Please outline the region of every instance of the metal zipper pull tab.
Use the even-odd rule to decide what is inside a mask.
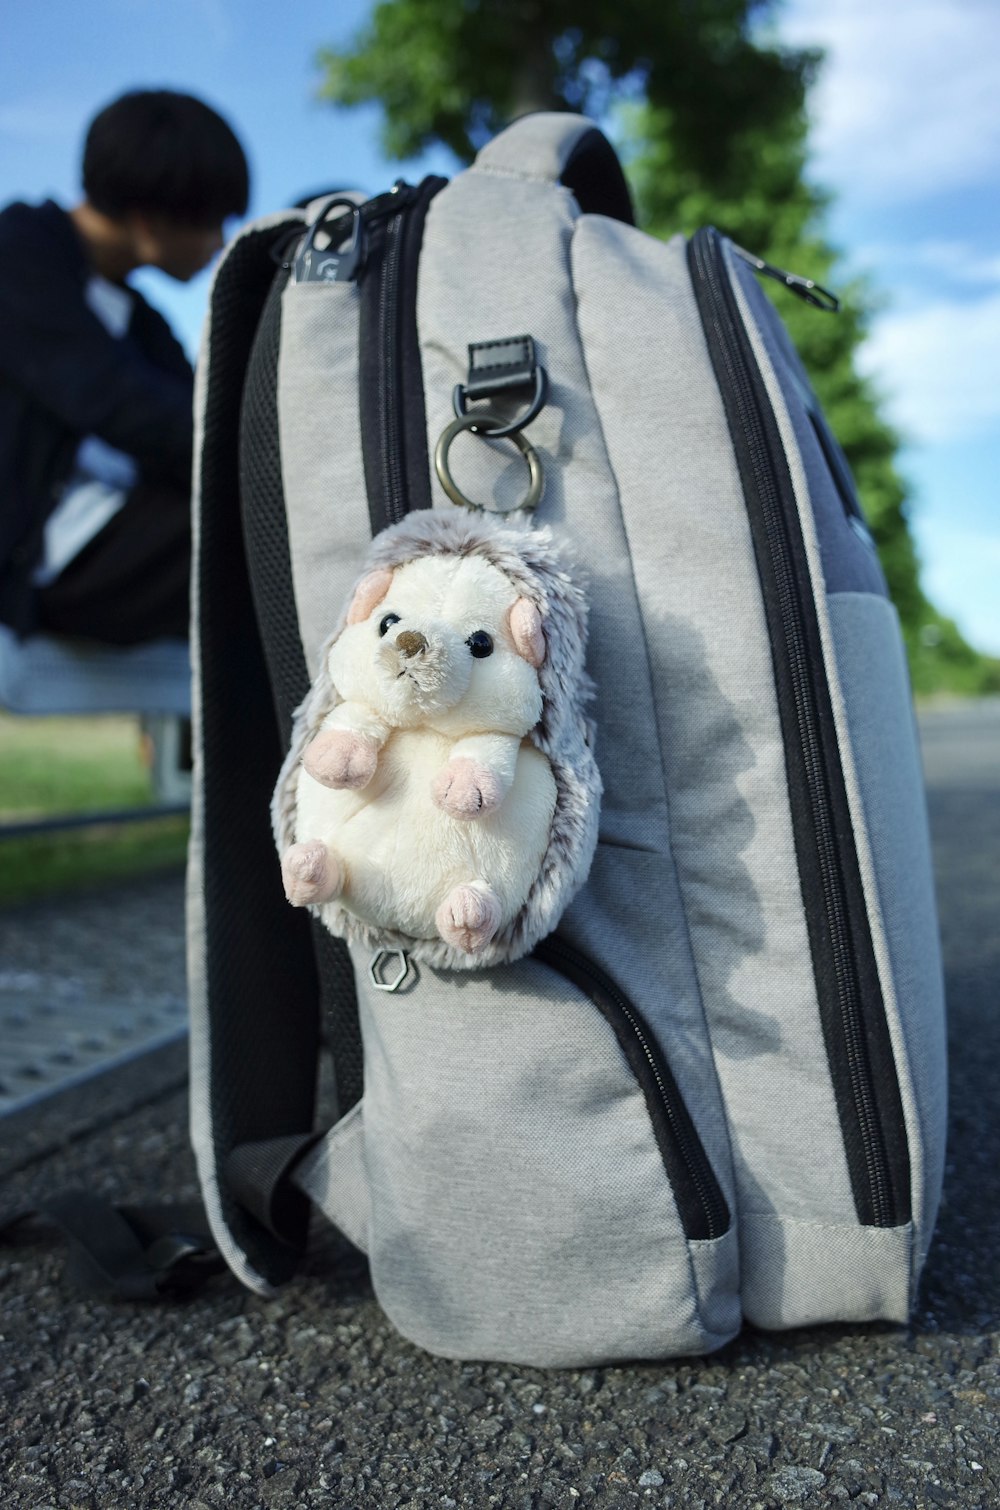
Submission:
[[[356,281],[364,261],[365,249],[365,236],[360,207],[345,196],[335,196],[326,203],[305,238],[293,264],[293,282],[297,284],[309,282],[341,282]],[[350,226],[340,225],[350,214]]]
[[[803,301],[827,312],[837,313],[841,302],[834,294],[811,279],[784,270],[747,251],[734,242],[730,242],[733,251],[759,274],[770,277],[781,283]]]
[[[379,949],[373,956],[369,966],[369,975],[372,983],[378,990],[389,993],[394,993],[400,989],[410,973],[410,961],[407,952],[397,949]]]

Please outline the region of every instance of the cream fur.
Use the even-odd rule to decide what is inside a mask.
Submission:
[[[375,776],[363,791],[325,789],[302,769],[297,790],[298,834],[305,840],[321,840],[344,871],[340,903],[359,918],[377,928],[391,927],[418,939],[438,938],[435,916],[454,888],[475,882],[486,883],[501,905],[496,931],[522,908],[546,850],[555,799],[555,784],[548,761],[529,742],[517,745],[515,775],[503,804],[475,820],[455,818],[435,804],[432,784],[450,757],[454,741],[432,730],[395,730],[382,749]]]
[[[346,627],[329,650],[326,663],[333,685],[345,700],[332,710],[305,753],[297,790],[296,847],[285,854],[288,899],[305,904],[335,900],[374,928],[392,927],[418,939],[444,939],[473,956],[522,909],[546,851],[557,792],[548,759],[523,739],[541,715],[542,698],[536,671],[522,653],[532,634],[515,637],[511,624],[522,601],[509,579],[483,559],[434,557],[368,575],[354,595]],[[474,658],[467,640],[478,631],[494,641],[491,655]],[[479,927],[469,925],[467,887],[475,887],[482,917]],[[537,610],[526,612],[544,656]],[[325,868],[317,862],[317,840],[328,853]]]
[[[345,614],[324,650],[322,669],[296,717],[292,746],[277,785],[272,811],[288,899],[315,909],[332,932],[378,947],[401,947],[437,966],[464,967],[517,958],[550,930],[589,867],[595,845],[600,784],[591,749],[591,729],[581,709],[591,690],[583,669],[586,603],[548,532],[457,511],[414,514],[378,537]],[[492,636],[493,654],[474,658],[467,641],[478,630]]]

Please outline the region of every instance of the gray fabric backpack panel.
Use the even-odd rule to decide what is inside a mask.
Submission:
[[[912,1302],[913,1232],[911,1224],[888,1228],[850,1226],[843,1222],[829,1224],[750,1213],[741,1222],[741,1297],[745,1319],[760,1328],[776,1330],[835,1322],[906,1322]]]
[[[289,283],[282,303],[282,334],[278,380],[278,405],[282,439],[282,461],[294,586],[309,677],[317,673],[320,648],[333,630],[360,566],[370,535],[358,410],[358,348],[359,294],[356,283]]]
[[[591,378],[579,341],[574,309],[581,292],[568,289],[563,265],[556,287],[524,288],[513,264],[516,247],[528,266],[567,255],[575,222],[564,214],[564,194],[548,186],[538,192],[547,196],[510,221],[510,242],[504,244],[490,209],[490,195],[509,196],[510,186],[481,181],[471,172],[442,193],[429,214],[422,264],[421,329],[426,346],[437,355],[450,346],[452,358],[438,379],[438,394],[430,391],[431,358],[427,357],[429,433],[433,439],[447,413],[445,405],[464,358],[465,346],[479,328],[510,320],[512,307],[546,336],[538,344],[546,354],[553,395],[532,429],[532,437],[553,479],[539,508],[540,518],[566,530],[586,565],[591,597],[591,667],[597,683],[598,755],[606,788],[602,812],[602,841],[670,857],[669,814],[665,798],[661,741],[653,715],[653,687],[647,623],[638,602],[635,572],[645,566],[631,549],[616,474],[609,459],[600,415],[591,394]],[[467,274],[455,267],[448,248],[470,206],[453,200],[459,191],[475,193],[477,212],[491,228]],[[473,297],[477,282],[500,290],[505,279],[507,307],[483,312],[483,299]],[[448,264],[450,295],[444,315],[436,276],[435,237],[440,238],[439,262]],[[507,476],[481,445],[479,477],[488,491],[491,468],[495,482]],[[681,909],[667,894],[664,906],[656,905],[657,927],[674,915],[684,932]],[[546,237],[553,221],[561,232],[558,248],[547,248]],[[537,237],[540,244],[524,246],[525,236]],[[634,646],[635,656],[622,655],[622,646]],[[615,229],[613,222],[597,221],[600,226]]]
[[[550,377],[550,400],[532,428],[532,440],[546,462],[550,483],[538,512],[541,519],[566,529],[587,566],[591,600],[590,669],[597,683],[598,760],[604,785],[600,847],[588,886],[566,914],[561,933],[608,970],[656,1031],[719,1179],[728,1188],[728,1143],[673,864],[667,803],[656,795],[663,779],[659,738],[651,710],[652,690],[645,638],[614,476],[591,395],[565,271],[575,219],[569,196],[547,184],[518,185],[530,203],[503,216],[511,185],[470,172],[441,193],[430,208],[422,252],[418,315],[423,354],[430,443],[449,418],[451,388],[464,374],[467,344],[518,325],[531,330]],[[501,507],[514,500],[524,481],[503,453],[470,448],[460,482],[473,496],[492,499]],[[452,250],[457,230],[472,217],[490,227],[468,268],[456,263]],[[527,264],[539,275],[524,281],[516,269]],[[621,657],[622,642],[636,646],[635,657]]]
[[[299,1163],[294,1175],[295,1183],[327,1218],[361,1251],[367,1253],[371,1241],[372,1205],[370,1185],[364,1161],[365,1154],[363,1102],[358,1102]]]
[[[615,457],[658,684],[657,713],[670,793],[674,852],[734,1141],[738,1171],[756,1167],[767,1186],[741,1189],[740,1208],[833,1218],[853,1213],[846,1173],[828,1167],[818,1184],[800,1162],[811,1157],[793,1123],[774,1111],[808,1103],[817,1145],[837,1146],[837,1122],[821,1043],[785,794],[783,745],[773,698],[769,645],[740,487],[690,290],[680,241],[664,246],[621,227],[584,221],[578,234],[574,265],[593,386]],[[642,383],[658,394],[663,420],[656,427],[632,424],[633,396]],[[646,339],[624,337],[634,284],[643,273],[642,305]],[[631,276],[626,285],[619,274],[627,242]],[[823,1201],[823,1211],[786,1203]]]
[[[825,651],[853,824],[905,1118],[912,1173],[915,1237],[910,1281],[916,1284],[935,1219],[942,1175],[946,1096],[942,973],[922,777],[903,647],[897,616],[883,592],[870,592],[865,569],[858,572],[860,590],[826,594],[827,555],[817,521],[825,509],[836,512],[828,491],[818,506],[813,502],[812,471],[798,452],[793,417],[800,410],[800,386],[782,383],[782,369],[772,365],[763,327],[773,327],[774,317],[768,308],[759,326],[749,313],[760,291],[746,288],[748,327],[761,344],[760,359],[789,457],[811,561],[817,610],[826,641]]]
[[[452,416],[451,390],[465,375],[469,342],[494,338],[515,327],[530,330],[550,378],[550,398],[531,428],[531,439],[546,468],[546,490],[536,516],[565,534],[585,562],[590,591],[589,669],[599,688],[615,688],[615,697],[599,701],[599,758],[604,786],[601,837],[623,843],[666,848],[666,808],[655,729],[633,710],[649,706],[650,690],[641,619],[616,492],[575,326],[573,297],[565,274],[574,208],[566,192],[532,180],[511,196],[509,180],[469,171],[440,193],[428,212],[420,269],[418,324],[423,351],[429,451]],[[519,459],[512,466],[510,445],[491,449],[471,440],[461,456],[456,445],[455,477],[470,496],[505,508],[524,495],[524,468]],[[469,241],[469,226],[482,227],[467,259],[456,260],[454,246]],[[451,508],[435,478],[435,506]],[[621,643],[635,644],[636,657],[622,658]]]
[[[676,874],[670,857],[606,842],[599,846],[587,885],[570,906],[559,933],[584,956],[604,965],[625,997],[639,1009],[665,1055],[731,1211],[736,1204],[728,1123],[719,1092]],[[650,898],[658,900],[651,918]]]
[[[540,115],[517,122],[449,185],[425,197],[408,253],[418,281],[407,363],[391,365],[392,403],[372,402],[373,348],[358,346],[391,257],[376,234],[372,283],[290,283],[283,293],[277,395],[291,571],[309,674],[364,558],[372,530],[423,498],[421,416],[430,459],[468,369],[469,345],[530,333],[549,382],[547,401],[525,432],[544,464],[546,487],[536,515],[574,546],[588,586],[596,748],[604,789],[597,857],[554,936],[517,965],[455,973],[410,963],[399,990],[379,990],[368,955],[352,949],[365,1062],[364,1094],[301,1161],[293,1181],[368,1256],[377,1297],[402,1334],[443,1356],[571,1366],[708,1351],[732,1338],[744,1317],[763,1327],[906,1318],[932,1229],[943,1167],[944,1063],[940,966],[920,774],[899,627],[844,464],[784,330],[747,266],[714,231],[661,243],[628,225],[628,194],[595,127],[577,117]],[[452,473],[467,496],[500,511],[516,507],[528,487],[524,461],[512,444],[463,433],[451,448]],[[366,496],[396,435],[406,454],[388,504]],[[262,1283],[231,1239],[218,1214],[231,1264],[250,1285]],[[215,1177],[203,1130],[199,1163],[206,1192]],[[752,405],[760,421],[752,449],[739,426]],[[432,506],[453,508],[429,465]],[[513,418],[520,401],[500,396],[490,406]]]
[[[356,1213],[365,1208],[358,1180],[369,1187],[370,1213],[363,1239],[379,1301],[402,1333],[436,1353],[564,1366],[708,1350],[729,1339],[739,1327],[735,1230],[707,1242],[687,1242],[650,1126],[646,1103],[613,1033],[596,1007],[550,968],[531,960],[476,976],[446,974],[421,967],[415,985],[390,996],[362,984],[362,1016],[366,1061],[362,1171],[348,1153],[335,1188],[326,1173],[306,1178],[332,1219],[359,1238]],[[344,1141],[340,1126],[329,1135],[328,1159],[313,1158],[317,1170],[327,1170]],[[357,1182],[345,1189],[344,1170],[352,1161]],[[357,960],[359,982],[367,981],[367,960]]]
[[[894,984],[897,1061],[905,1068],[902,1084],[913,1170],[915,1228],[914,1279],[923,1265],[936,1218],[944,1167],[947,1097],[942,967],[921,765],[913,732],[907,666],[895,610],[887,600],[867,594],[840,593],[829,598],[830,620],[870,852],[870,877],[885,930],[886,969]]]

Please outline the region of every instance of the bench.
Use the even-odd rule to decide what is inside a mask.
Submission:
[[[9,628],[0,624],[0,707],[19,715],[86,715],[116,713],[140,713],[143,729],[152,746],[152,777],[158,803],[176,803],[190,798],[190,774],[183,769],[182,722],[191,716],[191,672],[188,642],[163,639],[125,648],[36,634],[20,640]]]

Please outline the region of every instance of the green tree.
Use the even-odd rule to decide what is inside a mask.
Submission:
[[[734,119],[779,122],[787,110],[799,107],[817,54],[764,46],[749,39],[749,21],[772,0],[623,0],[611,7],[603,0],[380,0],[351,48],[321,51],[325,97],[343,106],[377,101],[384,109],[382,143],[388,155],[401,158],[415,155],[433,142],[442,142],[464,160],[512,117],[534,109],[572,109],[600,117],[622,92],[640,87],[651,102],[672,104],[675,130],[684,155],[707,170],[724,159]]]
[[[762,30],[773,0],[621,0],[613,7],[600,0],[380,0],[351,47],[321,52],[322,95],[342,107],[377,101],[383,108],[382,145],[388,156],[405,159],[441,142],[463,162],[510,119],[532,109],[571,109],[614,122],[642,225],[659,236],[712,223],[766,259],[829,284],[838,255],[822,234],[826,199],[804,176],[807,148],[806,97],[820,62],[819,53],[783,48]],[[878,398],[853,361],[874,309],[870,291],[856,281],[843,290],[840,316],[823,315],[775,286],[772,293],[806,364],[831,423],[849,457],[904,629],[915,688],[921,692],[947,686],[966,691],[1000,688],[1000,664],[978,656],[924,597],[907,516],[906,488],[895,466],[898,439],[880,416]]]

